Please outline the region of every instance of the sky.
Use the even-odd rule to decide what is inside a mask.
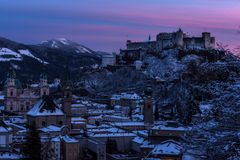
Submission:
[[[150,34],[153,41],[159,32],[171,32],[181,28],[190,35],[196,36],[200,36],[202,32],[209,31],[216,37],[216,41],[234,47],[240,44],[240,0],[0,0],[0,36],[23,43],[30,44],[37,44],[42,41],[57,38],[66,38],[84,45],[96,51],[119,52],[119,48],[125,48],[126,40],[129,39],[133,41],[146,41]]]

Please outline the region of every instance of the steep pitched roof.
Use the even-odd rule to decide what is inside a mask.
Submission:
[[[50,96],[45,96],[47,97],[44,97],[36,103],[32,109],[27,113],[27,115],[32,116],[45,116],[60,115],[64,115],[63,111],[60,108],[53,100]]]

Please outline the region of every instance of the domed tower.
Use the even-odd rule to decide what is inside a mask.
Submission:
[[[151,80],[149,80],[151,79],[147,80],[147,82],[144,93],[144,105],[143,109],[144,121],[145,124],[149,125],[153,124],[154,120],[153,107],[152,89]]]
[[[10,97],[12,98],[17,96],[17,90],[16,79],[16,75],[15,71],[10,72],[12,73],[8,73],[7,77],[6,86],[5,85],[6,89],[6,97],[10,98]]]
[[[41,97],[46,96],[50,95],[49,94],[49,88],[48,84],[47,75],[45,74],[41,74],[40,77],[40,85],[39,83],[40,91],[40,95]]]
[[[179,28],[179,29],[176,33],[176,40],[175,38],[176,42],[175,42],[178,48],[183,48],[184,44],[183,39],[184,34],[181,28]]]

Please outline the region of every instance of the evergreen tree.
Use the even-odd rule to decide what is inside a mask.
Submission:
[[[23,150],[25,159],[28,160],[41,160],[41,144],[40,140],[39,133],[36,128],[35,126],[30,126],[28,130],[27,140],[24,146],[24,150]]]

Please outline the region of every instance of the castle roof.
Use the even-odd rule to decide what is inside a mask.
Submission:
[[[63,111],[60,108],[53,100],[50,96],[46,96],[44,97],[36,103],[32,109],[27,113],[27,115],[32,116],[50,116],[54,115],[57,116],[64,115]]]

